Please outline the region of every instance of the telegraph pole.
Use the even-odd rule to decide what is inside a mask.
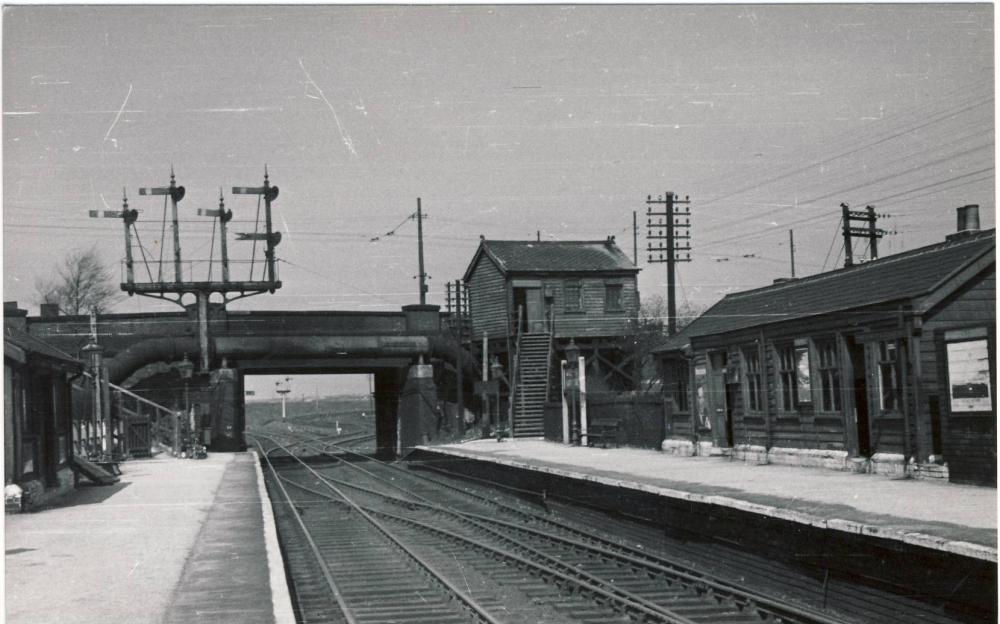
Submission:
[[[668,335],[676,334],[675,264],[679,262],[690,262],[690,202],[687,196],[683,200],[677,199],[673,193],[669,191],[655,199],[647,195],[647,244],[648,259],[650,263],[667,263]],[[662,212],[653,209],[660,206],[664,207]],[[677,217],[685,217],[683,224]],[[679,206],[685,206],[684,211],[680,212]],[[659,241],[656,247],[652,244],[654,240]],[[678,241],[687,241],[678,247]],[[658,220],[654,224],[654,217]],[[683,251],[685,256],[681,257]]]
[[[462,360],[463,350],[462,346],[464,329],[463,324],[462,285],[461,280],[456,280],[455,284],[456,300],[455,310],[458,323],[458,341],[456,351],[456,375],[457,379],[456,398],[457,403],[456,416],[456,427],[455,431],[460,441],[464,436],[464,382],[462,369],[463,359]]]
[[[851,211],[846,203],[841,203],[845,257],[845,267],[853,266],[854,262],[852,247],[852,238],[864,238],[869,240],[870,260],[878,259],[877,240],[890,233],[876,227],[876,221],[878,217],[873,206],[867,205],[865,211]],[[853,227],[851,221],[864,222],[864,227]]]
[[[637,266],[638,265],[637,254],[637,211],[633,210],[633,264]]]
[[[794,236],[794,232],[791,228],[789,231],[790,261],[791,263],[791,277],[795,279],[795,253]]]
[[[422,217],[421,198],[417,197],[417,213],[416,213],[418,233],[418,259],[420,299],[420,305],[426,304],[426,294],[427,290],[426,281],[426,276],[424,268],[423,235],[422,237]]]

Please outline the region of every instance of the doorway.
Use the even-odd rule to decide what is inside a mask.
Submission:
[[[734,446],[734,438],[733,415],[734,406],[736,402],[737,393],[740,392],[740,385],[737,383],[726,383],[725,388],[725,431],[726,445],[730,448]]]
[[[524,333],[536,333],[545,331],[544,306],[542,295],[541,285],[529,287],[513,287],[514,317],[516,323],[518,310],[522,310],[521,325],[520,330]]]
[[[846,342],[853,372],[852,385],[854,396],[858,445],[858,455],[862,457],[870,457],[872,453],[868,395],[865,351],[864,344],[858,343],[851,337],[847,337]]]
[[[709,356],[710,369],[707,381],[707,390],[709,397],[713,435],[713,442],[716,446],[725,447],[732,447],[732,422],[731,407],[734,403],[730,395],[730,388],[726,381],[727,353],[723,351],[711,352]]]

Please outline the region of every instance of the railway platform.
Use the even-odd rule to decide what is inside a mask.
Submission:
[[[587,482],[667,499],[675,510],[703,506],[750,514],[741,518],[782,521],[851,536],[904,544],[997,564],[997,490],[993,488],[831,471],[822,469],[767,465],[720,457],[680,457],[651,450],[628,448],[605,449],[571,446],[535,439],[516,439],[512,441],[478,440],[457,444],[417,447],[422,453],[501,465],[541,476],[536,483],[552,485],[552,477],[568,479],[578,484]]]
[[[291,624],[294,619],[272,515],[259,466],[254,453],[219,453],[202,460],[179,459],[163,456],[123,463],[121,481],[113,486],[81,486],[53,506],[34,513],[6,516],[5,574],[6,623],[60,622],[66,624],[158,622],[232,622],[270,624]]]

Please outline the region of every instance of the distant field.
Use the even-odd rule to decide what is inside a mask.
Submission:
[[[337,421],[346,432],[358,432],[374,430],[374,417],[369,396],[340,396],[287,402],[286,409],[288,421],[297,425],[326,429],[335,427]],[[264,429],[271,423],[281,419],[281,401],[247,402],[245,408],[247,428]]]

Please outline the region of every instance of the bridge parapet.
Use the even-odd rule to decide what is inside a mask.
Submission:
[[[414,305],[397,312],[324,311],[228,311],[220,306],[211,306],[209,310],[209,342],[213,361],[218,357],[263,357],[265,353],[287,357],[320,357],[323,353],[374,356],[381,354],[389,357],[412,356],[426,352],[442,337],[440,308],[432,305]],[[123,374],[133,366],[145,364],[153,358],[169,361],[198,353],[196,309],[184,312],[115,314],[100,315],[97,320],[98,342],[105,348],[109,363],[121,365]],[[88,344],[91,330],[89,317],[79,316],[29,317],[26,324],[30,333],[70,354],[79,356],[84,345]]]

